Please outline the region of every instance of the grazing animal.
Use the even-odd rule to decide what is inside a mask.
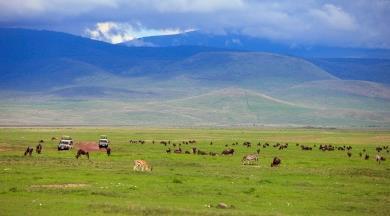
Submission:
[[[25,157],[28,153],[29,156],[31,156],[33,152],[33,148],[29,146],[28,147],[25,152],[24,155]]]
[[[233,155],[234,153],[234,149],[227,149],[225,150],[220,154],[225,155]]]
[[[153,169],[151,165],[150,165],[144,160],[134,160],[134,165],[133,170],[135,171],[139,171],[143,172],[145,171],[149,172]]]
[[[169,147],[166,151],[166,153],[171,153],[171,149]]]
[[[197,148],[193,147],[195,148],[192,148],[193,155],[194,154],[198,153],[197,152]]]
[[[256,162],[254,163],[258,162],[259,154],[248,154],[250,155],[245,155],[242,160],[242,164],[244,164],[242,165],[249,164],[247,165],[252,164],[252,162]]]
[[[301,145],[301,149],[304,150],[312,150],[312,147]]]
[[[274,157],[272,163],[271,162],[271,167],[279,166],[281,163],[281,159],[277,157]]]
[[[369,155],[367,153],[365,156],[365,160],[368,160],[369,159]]]
[[[347,152],[348,157],[351,157],[352,155],[352,153],[351,152]]]
[[[106,150],[107,155],[110,156],[111,154],[111,148],[109,147],[107,147]]]
[[[190,151],[185,151],[185,154],[191,154]]]
[[[40,154],[42,150],[42,146],[40,142],[36,147],[36,153]]]
[[[89,152],[82,149],[79,149],[77,152],[76,156],[74,156],[78,159],[81,155],[85,155],[89,160]]]
[[[260,153],[260,149],[257,149],[256,153],[257,152],[258,155]]]
[[[380,165],[381,161],[385,161],[385,158],[379,155],[376,155],[376,160]]]
[[[382,151],[382,147],[376,147],[376,151],[378,152]]]

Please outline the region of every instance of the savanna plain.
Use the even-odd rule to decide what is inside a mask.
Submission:
[[[390,211],[390,154],[385,149],[378,153],[376,147],[390,145],[390,131],[386,130],[311,129],[271,128],[242,129],[202,128],[185,129],[173,128],[102,128],[76,127],[40,128],[0,128],[0,215],[388,215]],[[85,157],[75,158],[78,142],[97,141],[102,133],[110,138],[111,156],[107,156],[104,151],[90,151],[90,160]],[[75,142],[75,148],[69,151],[57,151],[58,140],[52,140],[53,137],[59,138],[63,135],[71,135]],[[133,172],[133,161],[138,159],[146,160],[154,167],[151,172]],[[244,155],[256,152],[259,148],[259,162],[252,165],[243,165],[241,161]],[[33,153],[31,157],[23,154],[28,145],[35,148],[39,140],[44,140],[42,154]],[[351,150],[320,151],[318,146],[330,144],[337,147],[352,146]],[[218,156],[190,154],[183,154],[195,147],[206,152],[216,152]],[[231,156],[221,156],[221,151],[232,147],[236,152]],[[273,157],[281,158],[281,164],[277,167],[270,167]],[[288,143],[288,148],[281,150],[272,146],[278,143],[283,144]],[[379,164],[375,159],[377,153],[387,159]],[[216,208],[220,202],[229,205],[226,209]],[[179,147],[184,151],[181,155],[172,152]],[[144,144],[128,142],[130,140],[145,140]],[[312,150],[302,150],[300,145],[312,147]],[[251,142],[251,147],[243,146],[243,142]],[[162,141],[171,142],[167,145],[159,144]],[[185,143],[194,139],[196,143]],[[165,152],[169,147],[172,153]],[[370,156],[366,161],[365,155]],[[266,142],[269,146],[263,147]]]

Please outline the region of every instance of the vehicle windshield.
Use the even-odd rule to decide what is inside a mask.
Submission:
[[[100,140],[101,143],[107,143],[109,141],[105,140]]]
[[[63,140],[62,139],[61,144],[70,144],[70,142],[65,140]]]

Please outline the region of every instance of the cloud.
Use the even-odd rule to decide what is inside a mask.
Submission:
[[[85,31],[85,36],[89,37],[93,39],[109,42],[114,44],[132,40],[137,38],[150,36],[157,35],[168,35],[177,34],[190,31],[193,29],[185,30],[175,29],[171,28],[167,29],[150,29],[146,28],[139,23],[136,25],[132,25],[127,23],[109,22],[98,22],[92,29],[88,28]]]
[[[341,8],[331,4],[324,4],[321,9],[312,9],[309,13],[314,17],[312,18],[316,18],[322,23],[329,26],[329,27],[334,28],[340,30],[354,30],[358,27],[357,26],[354,19],[351,15],[347,13]]]
[[[187,29],[198,29],[212,33],[221,34],[227,31],[246,34],[252,36],[284,41],[288,43],[309,43],[351,46],[361,46],[390,47],[390,0],[354,0],[352,4],[350,0],[303,0],[299,1],[291,0],[195,0],[104,0],[0,0],[0,26],[6,26],[50,29],[85,35],[101,40],[116,42],[143,35],[160,34],[183,31]]]

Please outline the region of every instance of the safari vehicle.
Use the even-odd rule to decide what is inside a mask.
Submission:
[[[98,143],[99,147],[99,149],[102,148],[107,148],[109,144],[109,141],[106,135],[101,135]]]
[[[62,137],[59,143],[58,147],[58,151],[63,150],[69,150],[73,148],[73,141],[71,137],[69,136],[62,136]]]

